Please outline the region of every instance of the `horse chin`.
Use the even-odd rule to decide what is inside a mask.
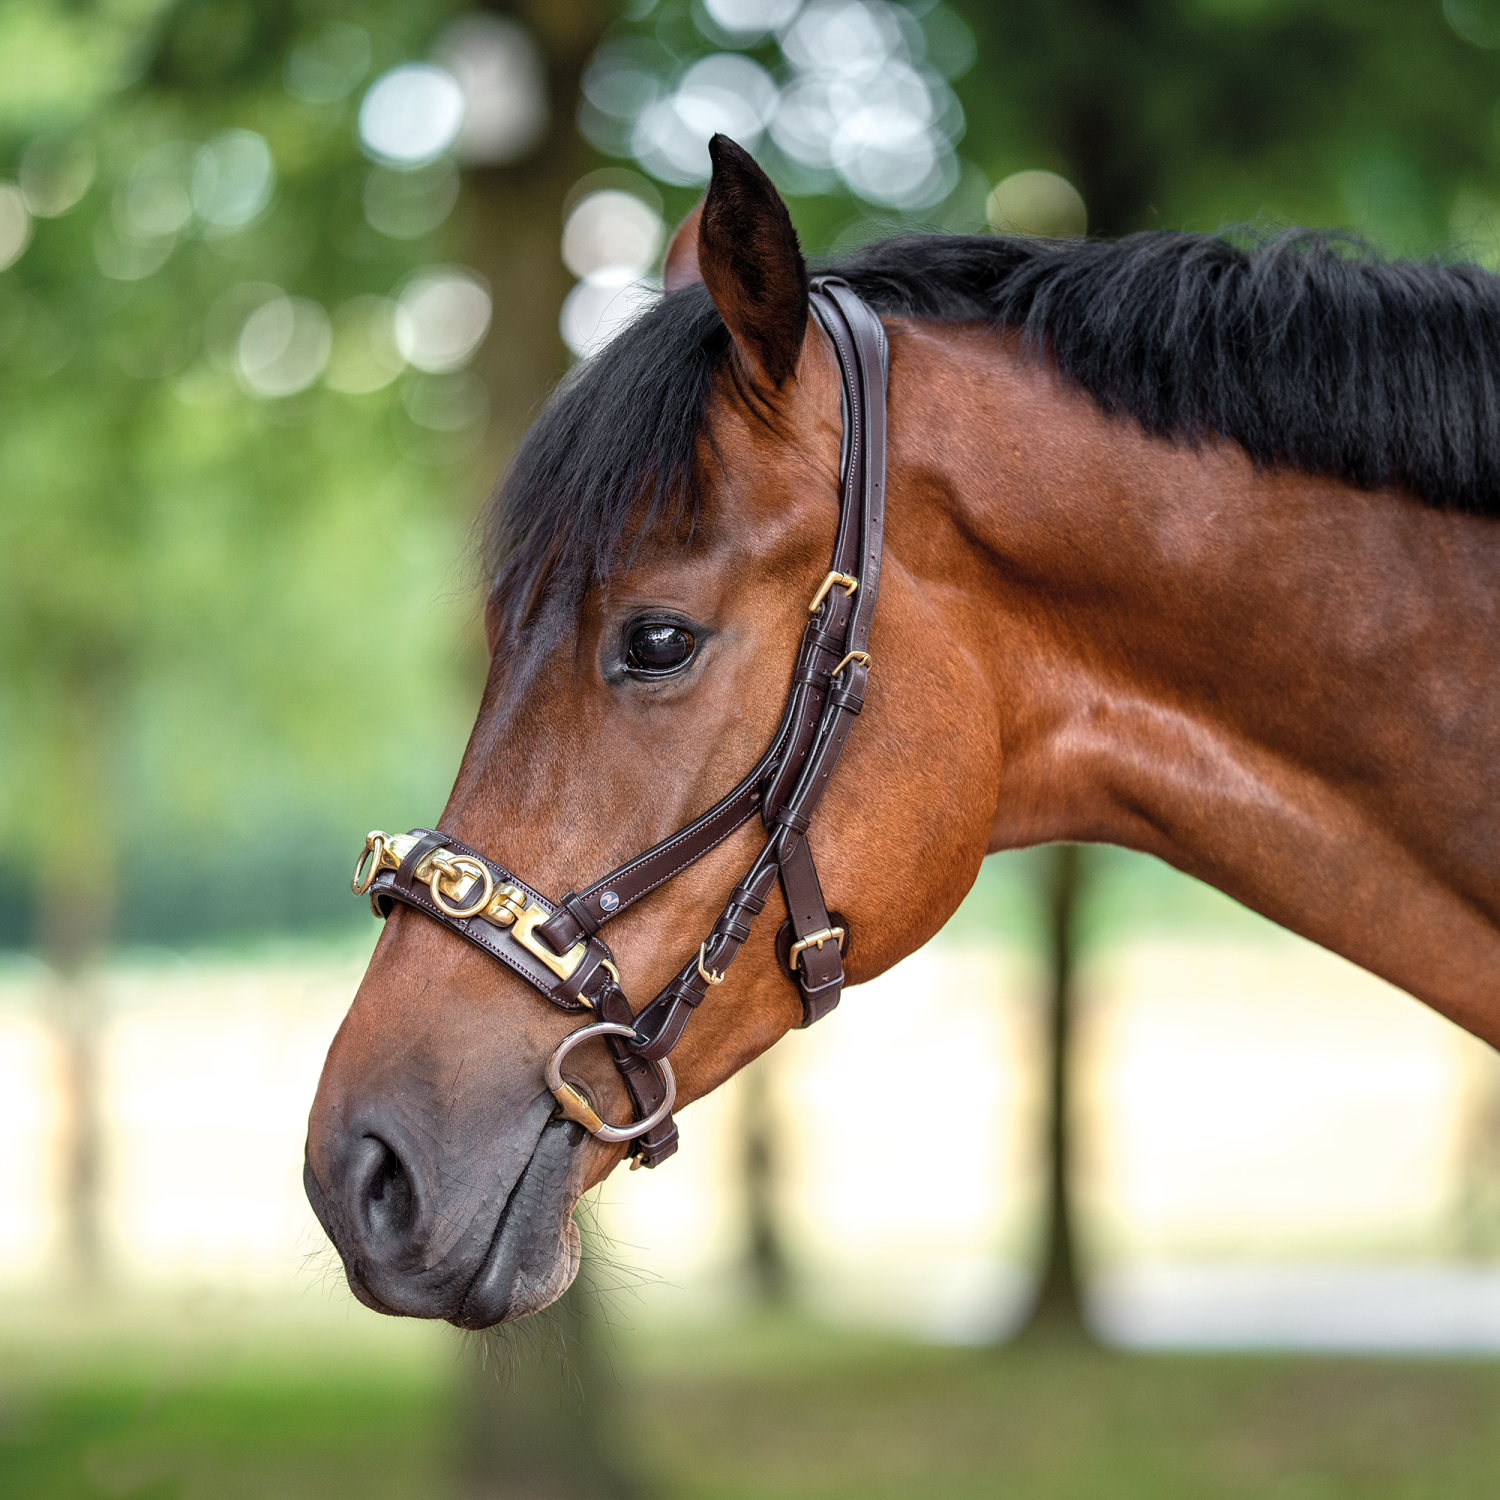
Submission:
[[[583,1134],[580,1127],[565,1120],[553,1120],[544,1129],[532,1157],[500,1215],[488,1253],[464,1295],[459,1309],[447,1317],[455,1326],[476,1331],[540,1311],[563,1295],[574,1280],[581,1262],[581,1236],[573,1217],[573,1149]]]

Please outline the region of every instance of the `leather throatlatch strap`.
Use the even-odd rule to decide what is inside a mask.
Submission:
[[[397,869],[381,868],[368,887],[373,907],[383,917],[396,901],[415,908],[491,954],[561,1008],[633,1028],[633,1035],[605,1038],[632,1101],[635,1119],[643,1121],[665,1100],[665,1090],[654,1063],[670,1054],[711,985],[701,968],[723,980],[779,878],[788,913],[777,943],[781,963],[799,987],[806,1027],[837,1006],[844,982],[843,955],[850,941],[845,922],[829,915],[806,835],[864,701],[869,672],[868,637],[878,595],[884,524],[887,348],[881,320],[836,277],[813,282],[811,308],[833,342],[841,373],[844,417],[840,509],[829,578],[820,606],[805,626],[782,719],[766,753],[734,789],[699,818],[580,892],[570,892],[555,904],[493,860],[440,832],[424,829]],[[635,1014],[613,974],[613,958],[599,934],[609,921],[707,854],[758,813],[768,834],[764,845],[734,890],[699,952],[647,1006]],[[439,849],[483,865],[496,885],[516,886],[545,916],[532,931],[560,961],[583,945],[578,961],[565,978],[515,937],[513,921],[446,913],[415,874],[420,864]],[[639,1165],[654,1166],[677,1149],[678,1129],[670,1116],[630,1145]]]

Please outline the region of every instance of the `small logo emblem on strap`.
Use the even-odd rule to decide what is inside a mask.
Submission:
[[[618,895],[612,891],[604,891],[599,898],[599,905],[604,912],[611,913],[618,909],[620,902]]]

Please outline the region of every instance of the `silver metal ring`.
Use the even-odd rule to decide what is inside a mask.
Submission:
[[[597,1139],[610,1144],[627,1142],[647,1133],[668,1117],[674,1106],[676,1095],[675,1076],[666,1058],[653,1060],[665,1088],[665,1099],[646,1119],[624,1127],[612,1126],[602,1120],[577,1090],[562,1078],[561,1069],[565,1057],[578,1044],[594,1037],[613,1035],[632,1037],[636,1035],[634,1028],[620,1024],[601,1021],[584,1026],[565,1037],[553,1053],[545,1073],[546,1085],[566,1115],[581,1124]]]

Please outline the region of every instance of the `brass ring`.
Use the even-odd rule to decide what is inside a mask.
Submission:
[[[465,856],[456,856],[451,861],[451,870],[446,870],[435,864],[431,881],[432,900],[447,917],[461,919],[475,915],[487,907],[493,895],[494,881],[489,869],[478,861]],[[482,884],[482,893],[477,900],[464,907],[450,906],[443,897],[440,886],[444,873],[460,874],[466,871],[471,872]]]
[[[578,1029],[564,1038],[552,1055],[545,1073],[546,1086],[553,1095],[565,1116],[578,1122],[595,1138],[610,1144],[627,1142],[646,1134],[669,1116],[675,1103],[676,1093],[675,1075],[665,1057],[654,1062],[665,1089],[664,1101],[646,1119],[634,1122],[629,1127],[616,1127],[604,1122],[580,1092],[562,1078],[561,1067],[566,1055],[579,1043],[596,1036],[616,1035],[633,1038],[636,1034],[632,1027],[612,1022],[596,1022]]]
[[[351,882],[351,891],[358,896],[365,895],[379,872],[388,842],[388,836],[383,831],[375,830],[367,834],[364,846],[356,862]],[[362,876],[367,859],[369,863],[368,871]]]

